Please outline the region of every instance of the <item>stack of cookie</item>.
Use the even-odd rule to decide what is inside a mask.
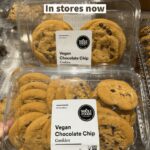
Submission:
[[[136,93],[134,89],[127,83],[123,81],[108,79],[100,82],[93,93],[93,97],[98,101],[100,107],[98,107],[98,115],[100,134],[100,141],[102,150],[112,149],[117,150],[126,150],[129,146],[133,144],[134,138],[134,134],[133,127],[135,123],[136,119],[136,115],[135,110],[138,104],[138,98]]]
[[[95,19],[88,22],[80,28],[82,29],[80,30],[91,30],[93,34],[92,39],[93,37],[92,46],[92,60],[91,60],[93,65],[104,63],[115,63],[119,61],[123,55],[126,47],[126,38],[124,33],[121,27],[116,23],[110,20],[106,19]],[[32,49],[35,55],[39,60],[42,63],[48,66],[52,66],[56,65],[56,49],[55,32],[59,30],[72,30],[72,27],[67,23],[63,21],[57,20],[48,20],[39,24],[34,30],[32,34]]]
[[[50,149],[50,142],[51,118],[52,104],[53,100],[64,99],[68,100],[75,99],[91,99],[95,98],[97,101],[97,109],[99,126],[100,138],[100,144],[102,150],[126,150],[129,146],[133,144],[134,140],[134,133],[133,128],[135,121],[136,115],[134,110],[138,104],[138,98],[136,93],[134,89],[127,83],[123,81],[109,79],[107,80],[102,80],[92,92],[92,88],[88,82],[79,78],[64,79],[60,78],[54,79],[50,79],[47,75],[40,73],[29,73],[20,77],[18,81],[18,86],[17,95],[12,105],[12,109],[14,113],[14,117],[15,121],[9,131],[9,139],[12,145],[18,149],[27,150],[35,149],[36,150],[46,150]]]
[[[144,47],[145,53],[147,57],[147,65],[150,66],[150,26],[147,26],[143,27],[140,31],[140,41],[143,47]]]
[[[18,81],[18,87],[16,95],[12,105],[12,110],[14,114],[14,122],[12,126],[9,131],[9,139],[12,144],[12,145],[18,149],[24,149],[24,145],[29,146],[25,149],[29,149],[38,148],[43,146],[42,140],[44,139],[43,143],[44,142],[47,142],[47,132],[43,132],[43,130],[50,130],[50,116],[47,105],[47,101],[46,101],[48,85],[50,81],[50,79],[47,75],[40,73],[29,73],[20,77]],[[31,141],[32,139],[32,145],[30,145]]]

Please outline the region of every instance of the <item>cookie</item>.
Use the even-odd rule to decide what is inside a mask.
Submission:
[[[94,56],[95,56],[93,60],[95,64],[96,63],[104,63],[115,62],[122,57],[123,54],[126,47],[126,38],[124,33],[120,26],[116,23],[110,20],[106,19],[95,19],[93,20],[88,22],[80,29],[83,30],[92,30],[93,34],[93,48]],[[99,50],[100,52],[97,51]]]
[[[30,82],[24,85],[25,86],[20,87],[19,92],[23,92],[31,89],[38,89],[47,90],[48,86],[46,83],[42,82]]]
[[[28,103],[35,102],[44,102],[45,104],[47,96],[47,92],[43,90],[39,89],[30,89],[32,90],[28,90],[18,94],[14,100],[12,100],[12,111],[15,112],[23,105]]]
[[[126,150],[129,146],[133,144],[134,138],[134,133],[133,129],[129,124],[128,122],[127,122],[123,119],[119,117],[114,116],[102,115],[98,117],[99,126],[100,138],[100,145],[102,150],[112,150],[110,149],[117,150]]]
[[[150,26],[147,26],[143,27],[140,31],[140,37],[147,36],[145,35],[150,35]]]
[[[16,23],[17,21],[17,11],[19,14],[19,19],[22,21],[28,21],[28,22],[41,18],[43,14],[43,10],[41,5],[37,4],[32,5],[22,4],[21,5],[16,3],[14,3],[9,11],[8,17],[8,21],[9,20]]]
[[[24,102],[22,103],[26,103],[28,99],[29,100],[34,100],[32,101],[38,100],[36,101],[41,100],[45,101],[47,96],[47,92],[43,90],[37,89],[30,89],[32,90],[25,91],[21,93],[20,94],[20,99]]]
[[[14,3],[9,11],[8,18],[8,20],[11,20],[12,22],[16,22],[17,14],[18,5],[15,3]]]
[[[33,72],[35,73],[31,72],[33,73],[27,73],[22,76],[18,79],[18,83],[20,87],[30,82],[43,82],[48,84],[50,81],[50,77],[42,73],[37,73]]]
[[[53,100],[66,99],[65,90],[65,89],[67,82],[64,81],[66,80],[59,79],[55,79],[57,80],[52,80],[48,87],[47,94],[47,102],[51,113],[52,102]]]
[[[31,44],[33,52],[37,58],[38,58],[40,62],[48,66],[52,66],[56,65],[56,45],[55,36],[55,32],[59,30],[72,30],[72,28],[66,22],[57,20],[48,20],[41,23],[41,24],[36,27],[32,34],[32,44]]]
[[[94,34],[93,39],[94,39],[93,42],[93,49],[94,47],[92,54],[92,59],[94,64],[101,63],[109,63],[115,61],[117,58],[118,60],[119,54],[119,44],[118,40],[114,37],[109,36],[105,35],[104,37],[102,34],[102,36],[97,33]]]
[[[17,118],[28,113],[33,112],[40,112],[44,114],[47,114],[48,113],[48,109],[46,103],[36,102],[30,102],[32,103],[28,103],[24,105],[20,108],[19,109],[15,114],[15,118]]]
[[[88,83],[85,81],[81,79],[77,78],[74,78],[70,79],[65,80],[67,81],[67,84],[65,90],[66,99],[90,99],[91,97],[91,89]]]
[[[138,97],[135,90],[127,83],[123,81],[110,79],[109,79],[101,81],[98,85],[98,90],[97,88],[98,94],[98,95],[100,99],[103,103],[108,105],[109,106],[115,106],[122,110],[133,110],[138,104]]]
[[[21,148],[22,144],[23,146],[24,140],[24,134],[27,128],[32,122],[33,121],[38,118],[44,115],[42,114],[44,113],[33,112],[31,113],[27,113],[29,114],[24,115],[14,122],[14,123],[10,129],[9,132],[8,136],[10,141],[13,146],[17,148]]]
[[[51,129],[51,120],[48,120],[45,124],[43,129],[42,130],[42,136],[43,144],[46,150],[49,150],[50,148],[50,143],[51,139],[50,141]]]
[[[114,110],[119,116],[128,122],[130,122],[128,123],[132,126],[134,126],[134,125],[136,121],[136,112],[133,110],[129,111],[125,111],[117,109],[115,110]]]
[[[110,109],[102,107],[99,107],[97,113],[98,111],[98,116],[104,115],[113,116],[118,116],[119,118],[119,115],[117,113]]]
[[[150,35],[145,35],[147,36],[142,37],[140,40],[141,44],[145,47],[143,48],[146,48],[150,46]]]
[[[44,128],[46,123],[48,122],[46,121],[50,121],[50,117],[49,115],[45,115],[41,117],[32,122],[28,127],[26,131],[24,136],[25,140],[25,145],[27,148],[28,149],[39,150],[43,150],[44,148],[44,144],[42,144],[46,141],[42,141],[46,138],[42,139],[42,137],[44,133],[42,133],[43,129]],[[51,133],[47,133],[45,134],[49,134]]]

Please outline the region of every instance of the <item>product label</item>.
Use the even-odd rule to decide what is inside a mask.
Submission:
[[[92,41],[92,33],[91,31],[87,31],[83,30],[85,31],[57,31],[56,34],[56,42],[57,60],[57,64],[60,65],[64,64],[71,65],[87,65],[85,66],[91,65],[91,59]]]
[[[98,122],[97,115],[96,100],[57,100],[53,102],[52,113],[51,134],[51,150],[61,150],[59,149],[66,150],[71,150],[69,149],[76,150],[100,150],[99,143],[99,139]]]
[[[106,4],[44,4],[44,13],[48,14],[49,13],[58,13],[56,14],[60,13],[58,14],[62,13],[60,14],[65,13],[65,14],[68,13],[75,13],[79,14],[83,13],[86,14],[97,13],[101,14],[106,13]]]

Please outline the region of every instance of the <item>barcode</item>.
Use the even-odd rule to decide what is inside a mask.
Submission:
[[[97,150],[97,145],[91,145],[93,146],[89,146],[88,149],[89,150]]]

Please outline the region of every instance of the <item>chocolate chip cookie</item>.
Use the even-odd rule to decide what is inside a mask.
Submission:
[[[30,82],[21,87],[20,88],[19,92],[23,92],[28,90],[35,89],[47,90],[48,86],[49,85],[43,82],[37,82],[39,81],[35,82]]]
[[[88,83],[84,80],[77,78],[71,78],[73,79],[69,79],[65,80],[67,81],[67,84],[65,90],[66,99],[90,99],[91,97],[92,92],[90,87]]]
[[[37,102],[32,102],[30,103],[24,104],[24,105],[20,107],[22,108],[19,108],[17,112],[15,114],[15,118],[17,118],[28,113],[33,112],[40,112],[44,114],[47,114],[48,112],[48,108],[46,104],[47,103]]]
[[[129,146],[133,144],[134,138],[134,133],[133,129],[129,124],[129,123],[125,121],[125,120],[121,118],[116,116],[100,115],[98,118],[99,123],[100,141],[101,149],[104,150],[112,150],[110,149],[117,150],[126,150]]]
[[[119,60],[122,56],[126,47],[126,38],[124,33],[121,27],[116,23],[110,20],[106,19],[95,19],[86,23],[81,29],[82,30],[92,30],[93,34],[93,42],[92,55],[92,59],[94,64],[105,63],[113,63]]]
[[[61,30],[72,30],[72,28],[66,22],[57,20],[48,20],[41,23],[41,24],[36,27],[32,34],[32,48],[33,52],[39,61],[47,66],[55,66],[56,64],[56,41],[55,32]]]
[[[45,125],[47,122],[48,120],[50,123],[50,117],[49,115],[45,115],[41,117],[40,117],[31,123],[28,127],[26,131],[24,136],[25,140],[25,145],[27,148],[28,149],[39,150],[43,150],[44,148],[44,144],[42,144],[46,142],[42,140],[44,140],[46,138],[42,139],[42,137],[48,135],[46,134],[50,134],[50,132],[45,134],[46,133],[42,133],[43,129],[45,126]]]
[[[108,105],[111,106],[115,106],[122,110],[133,110],[138,104],[138,97],[135,90],[127,83],[123,81],[117,80],[108,79],[100,82],[97,87],[98,95],[100,99],[103,103]]]
[[[47,102],[51,113],[52,102],[53,100],[66,99],[65,90],[67,82],[65,80],[59,79],[55,79],[57,80],[52,80],[48,87],[47,94]]]
[[[32,122],[33,121],[41,116],[43,116],[43,113],[36,112],[32,112],[27,114],[26,114],[21,117],[17,120],[16,120],[10,129],[9,132],[8,136],[11,143],[11,144],[17,148],[21,148],[22,144],[23,146],[24,140],[24,135],[27,128]]]
[[[27,73],[23,75],[19,78],[18,83],[20,87],[24,85],[29,83],[30,82],[43,82],[48,84],[50,81],[50,77],[45,74],[36,72],[30,72],[32,73]]]

